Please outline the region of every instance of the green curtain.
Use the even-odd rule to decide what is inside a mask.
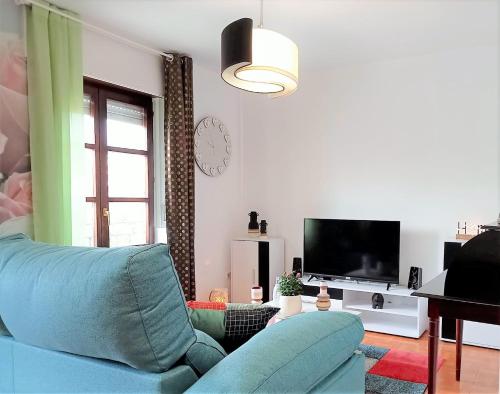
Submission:
[[[81,118],[83,98],[82,50],[81,45],[81,25],[64,17],[33,5],[27,8],[27,41],[29,114],[30,126],[30,150],[32,171],[34,238],[39,241],[67,245],[72,244],[71,161],[71,134],[75,128],[81,129]]]

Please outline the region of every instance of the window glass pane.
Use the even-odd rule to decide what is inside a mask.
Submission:
[[[107,146],[144,150],[147,150],[147,130],[145,126],[145,112],[143,108],[113,100],[107,99]]]
[[[85,205],[85,245],[93,247],[97,246],[96,241],[96,234],[97,230],[96,225],[96,204],[92,202],[87,202]]]
[[[84,187],[84,193],[85,197],[96,197],[96,190],[95,186],[96,180],[95,157],[95,150],[91,149],[85,149],[85,153],[84,160],[85,160],[84,167],[85,172]]]
[[[108,152],[108,185],[109,197],[134,197],[147,198],[148,186],[148,175],[147,156],[142,155],[113,152]]]
[[[84,95],[83,109],[84,119],[84,143],[94,144],[95,142],[94,117],[94,104],[95,104],[92,100],[90,95]]]
[[[148,215],[148,203],[124,202],[109,203],[110,219],[109,235],[110,239],[110,247],[145,244],[147,241]]]

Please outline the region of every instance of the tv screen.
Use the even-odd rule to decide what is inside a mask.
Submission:
[[[304,273],[327,277],[345,278],[394,283],[399,283],[400,221],[345,220],[335,219],[315,219],[305,218],[304,223]]]

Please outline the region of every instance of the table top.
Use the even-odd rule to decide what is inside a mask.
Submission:
[[[489,305],[499,307],[499,305],[489,302],[483,302],[473,299],[465,297],[451,296],[446,294],[445,287],[446,276],[448,271],[446,270],[414,292],[413,291],[412,295],[431,299],[438,299],[468,303],[474,304],[485,305]]]

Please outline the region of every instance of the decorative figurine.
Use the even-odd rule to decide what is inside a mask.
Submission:
[[[261,220],[260,225],[260,236],[264,236],[263,237],[267,236],[267,224],[266,220]]]
[[[259,224],[257,220],[257,218],[259,214],[255,211],[251,211],[249,214],[250,217],[250,221],[248,227],[248,234],[251,236],[258,236],[259,234]]]
[[[458,240],[464,241],[468,241],[470,240],[480,233],[479,229],[478,228],[477,234],[468,233],[468,229],[473,228],[475,227],[473,226],[467,226],[467,222],[465,220],[464,223],[463,227],[461,227],[461,222],[458,222],[457,227],[457,233],[455,237]]]
[[[316,306],[319,311],[327,311],[330,309],[331,305],[330,297],[327,291],[328,287],[325,281],[321,281],[320,284],[320,292],[317,296]]]
[[[263,303],[262,299],[263,297],[263,288],[260,286],[253,286],[251,290],[251,303],[259,305]]]
[[[382,294],[378,293],[374,293],[372,297],[372,308],[375,309],[383,309],[384,302],[384,298]]]

